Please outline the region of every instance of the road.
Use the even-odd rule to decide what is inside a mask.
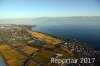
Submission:
[[[15,48],[15,49],[16,51],[24,56],[29,59],[33,61],[34,62],[35,62],[41,66],[45,66],[45,64],[38,60],[27,54],[22,51],[18,48]],[[14,47],[9,44],[8,44],[10,47],[14,48]]]

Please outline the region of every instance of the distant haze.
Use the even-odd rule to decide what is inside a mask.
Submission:
[[[83,25],[87,26],[85,25],[89,26],[90,25],[94,26],[94,25],[96,26],[100,26],[100,17],[95,17],[97,16],[93,17],[47,17],[33,18],[27,18],[23,19],[25,18],[21,19],[0,19],[0,24],[20,24],[31,25],[44,26],[49,26],[47,27],[52,26],[54,26],[57,25],[55,26],[59,25],[57,26],[64,25],[70,25],[68,24],[77,25]],[[88,22],[87,23],[87,21],[88,21]]]

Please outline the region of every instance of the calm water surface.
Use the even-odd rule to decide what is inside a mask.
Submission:
[[[90,45],[94,48],[98,50],[100,50],[100,21],[96,20],[95,22],[95,20],[93,21],[83,20],[85,21],[81,20],[83,21],[64,21],[58,22],[60,21],[56,22],[58,21],[53,21],[45,22],[45,21],[38,23],[36,23],[37,27],[35,28],[33,28],[33,30],[42,32],[49,33],[62,38],[65,39],[73,38],[74,37],[78,40],[84,43],[86,43]]]
[[[2,58],[0,58],[0,66],[6,66]]]

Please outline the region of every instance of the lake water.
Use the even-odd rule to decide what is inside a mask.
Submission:
[[[53,20],[50,20],[46,21],[48,20],[42,21],[35,23],[37,26],[36,28],[33,28],[33,30],[42,32],[49,33],[62,38],[65,39],[74,38],[74,37],[81,42],[86,43],[90,45],[95,49],[100,50],[100,20],[96,19],[91,20],[83,19],[81,20],[66,20],[62,21],[64,20],[59,21],[55,20],[57,21]]]
[[[0,66],[6,66],[5,63],[4,63],[2,58],[0,58]]]

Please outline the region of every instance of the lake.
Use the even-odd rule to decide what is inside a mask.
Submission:
[[[33,30],[43,32],[52,34],[61,38],[66,39],[64,40],[71,38],[75,38],[81,42],[86,43],[93,47],[95,49],[100,50],[100,19],[74,19],[70,20],[72,19],[68,20],[70,19],[64,20],[58,20],[60,19],[56,20],[48,20],[48,19],[43,21],[39,21],[36,23],[34,23],[38,26],[35,28],[33,28]]]
[[[2,58],[0,56],[0,66],[6,66]]]

